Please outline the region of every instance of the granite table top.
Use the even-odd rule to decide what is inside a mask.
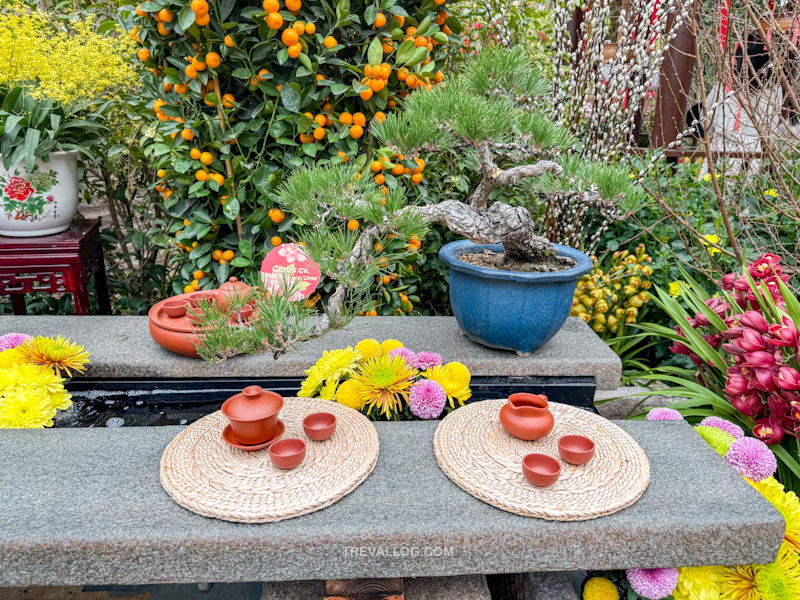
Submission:
[[[784,519],[684,422],[618,422],[642,445],[651,463],[651,483],[638,502],[613,515],[582,522],[552,522],[509,514],[477,500],[457,487],[442,473],[435,461],[432,438],[437,422],[376,423],[382,449],[374,472],[361,486],[328,509],[273,524],[237,524],[201,517],[176,505],[159,484],[159,464],[162,452],[182,427],[96,428],[0,431],[0,586],[266,581],[372,577],[449,576],[466,574],[758,563],[771,562],[776,557],[784,532]]]
[[[276,377],[305,376],[305,371],[317,361],[323,351],[355,344],[363,338],[397,339],[417,351],[426,350],[441,354],[446,361],[463,362],[474,375],[499,376],[593,376],[598,390],[612,390],[618,387],[621,374],[621,360],[581,319],[568,318],[561,330],[549,341],[527,357],[518,357],[515,353],[485,348],[462,335],[454,317],[358,317],[344,330],[332,331],[320,338],[299,344],[277,360],[270,355],[242,356],[214,365],[195,359],[178,356],[161,348],[150,337],[148,316],[4,316],[0,321],[0,334],[15,331],[35,335],[63,335],[84,346],[93,355],[85,376],[100,378],[151,378]]]

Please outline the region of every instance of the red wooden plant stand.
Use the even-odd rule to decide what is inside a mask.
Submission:
[[[0,295],[10,295],[15,314],[26,314],[24,294],[36,292],[55,293],[72,293],[77,315],[89,315],[88,280],[94,274],[100,315],[111,313],[100,235],[100,219],[75,221],[67,231],[50,236],[23,238],[0,236]]]

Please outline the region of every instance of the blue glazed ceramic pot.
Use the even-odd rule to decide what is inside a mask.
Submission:
[[[453,312],[462,331],[473,341],[489,347],[515,351],[521,355],[527,355],[552,337],[561,327],[569,314],[578,279],[592,269],[592,261],[587,255],[570,247],[554,244],[559,254],[574,259],[577,266],[564,271],[547,273],[523,273],[495,270],[462,262],[458,257],[462,254],[476,252],[486,248],[494,252],[503,252],[503,245],[479,245],[466,240],[448,243],[440,249],[439,255],[450,268],[450,301]]]

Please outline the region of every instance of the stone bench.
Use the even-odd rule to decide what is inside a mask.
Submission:
[[[299,344],[278,360],[266,355],[243,356],[215,365],[173,354],[157,346],[150,336],[147,316],[80,317],[72,316],[5,316],[1,332],[14,331],[36,335],[71,337],[73,341],[84,345],[92,355],[86,377],[111,379],[130,378],[158,378],[305,377],[305,372],[326,350],[354,345],[363,338],[397,339],[414,349],[440,353],[448,361],[457,360],[465,364],[475,376],[517,377],[522,376],[592,378],[598,390],[613,390],[620,384],[621,360],[581,319],[569,318],[556,336],[528,357],[521,358],[514,353],[490,349],[476,344],[461,334],[453,317],[360,317],[344,330],[333,331],[320,338]]]
[[[328,509],[274,524],[244,525],[203,518],[175,505],[159,485],[159,463],[163,450],[181,427],[0,430],[0,586],[260,581],[448,576],[545,571],[761,563],[774,561],[785,531],[782,517],[684,422],[636,422],[619,422],[642,446],[651,463],[651,484],[638,502],[619,513],[589,521],[560,523],[521,517],[500,511],[466,494],[442,474],[434,458],[432,438],[437,422],[376,423],[381,445],[380,459],[373,473],[359,488]]]

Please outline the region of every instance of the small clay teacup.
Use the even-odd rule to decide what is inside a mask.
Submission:
[[[558,445],[559,453],[563,460],[574,465],[583,465],[589,462],[593,458],[595,450],[595,445],[593,441],[586,437],[578,435],[568,435],[561,437],[558,441]]]
[[[243,321],[247,321],[253,314],[253,307],[249,304],[245,304],[239,313]]]
[[[191,307],[191,311],[186,315],[187,320],[193,325],[199,325],[202,321],[204,317],[204,310],[201,308]]]
[[[163,307],[165,312],[169,317],[174,318],[179,318],[185,316],[187,312],[187,304],[185,300],[169,300],[164,303]]]
[[[297,438],[286,438],[276,442],[269,447],[269,456],[274,466],[280,469],[287,470],[293,469],[301,464],[305,457],[306,451],[306,443]]]
[[[333,414],[325,412],[319,412],[308,415],[303,421],[303,426],[305,434],[312,440],[317,441],[323,441],[329,439],[334,433],[336,426],[336,418]]]
[[[522,461],[522,468],[525,478],[533,485],[539,487],[546,487],[552,485],[559,479],[561,472],[561,466],[557,460],[547,455],[534,453],[525,456]]]
[[[203,304],[214,304],[217,299],[216,293],[213,291],[199,291],[197,292],[193,292],[189,297],[189,303],[195,307],[200,306]]]

